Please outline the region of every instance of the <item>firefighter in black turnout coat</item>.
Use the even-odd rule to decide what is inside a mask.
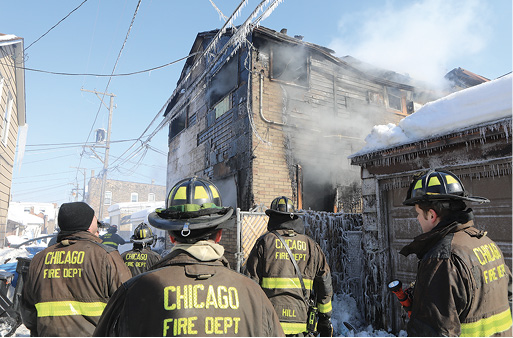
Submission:
[[[166,209],[158,209],[148,217],[149,223],[157,228],[168,230],[171,240],[175,245],[169,254],[161,259],[151,270],[132,278],[120,287],[106,307],[94,335],[99,336],[278,336],[285,336],[274,308],[260,287],[250,279],[230,269],[224,255],[224,248],[219,243],[223,229],[234,210],[230,207],[222,207],[221,197],[217,188],[209,181],[195,177],[180,181],[171,189],[166,202]]]
[[[124,252],[122,255],[123,260],[131,272],[133,277],[148,270],[153,265],[158,262],[161,258],[159,254],[151,250],[151,245],[156,241],[156,237],[152,232],[149,226],[144,223],[140,223],[136,228],[133,235],[131,237],[130,241],[134,243],[132,250]]]
[[[246,266],[246,274],[259,283],[271,301],[279,317],[283,330],[287,336],[303,336],[314,335],[316,330],[321,336],[332,336],[333,328],[331,321],[332,306],[331,302],[333,293],[330,269],[320,246],[312,239],[304,234],[305,230],[303,221],[295,211],[292,201],[283,195],[273,200],[270,209],[266,210],[269,219],[267,228],[269,232],[260,237],[255,244],[248,258]],[[311,316],[318,316],[317,329],[314,322],[307,326],[307,320]],[[297,265],[296,268],[284,245],[288,246]],[[297,267],[301,273],[301,279],[297,273]]]

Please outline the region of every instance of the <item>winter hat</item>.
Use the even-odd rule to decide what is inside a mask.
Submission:
[[[74,202],[70,203],[63,203],[59,209],[58,218],[58,224],[61,229],[66,231],[75,230],[88,230],[92,222],[94,215],[94,210],[87,204],[83,202]]]

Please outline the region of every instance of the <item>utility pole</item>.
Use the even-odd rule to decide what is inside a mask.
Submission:
[[[82,89],[80,90],[83,91],[94,93],[99,97],[103,104],[105,104],[99,94],[110,97],[109,112],[108,126],[107,131],[107,135],[105,149],[105,156],[103,162],[102,181],[100,195],[100,200],[98,220],[103,220],[103,210],[105,195],[105,188],[107,176],[108,164],[109,160],[110,138],[112,118],[113,108],[113,98],[115,95],[111,93],[111,94],[94,91]]]

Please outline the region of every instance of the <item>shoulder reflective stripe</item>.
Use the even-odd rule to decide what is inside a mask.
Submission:
[[[114,242],[111,242],[103,241],[102,244],[109,245],[114,245],[116,248],[118,245],[118,244]]]
[[[325,304],[317,303],[317,306],[320,313],[327,313],[331,311],[332,311],[332,304],[330,300],[329,302]]]
[[[301,284],[298,278],[275,278],[263,277],[261,283],[262,288],[274,289],[279,288],[293,288],[302,289]],[[307,290],[311,290],[313,282],[311,279],[303,279],[303,281]]]
[[[307,331],[307,327],[306,323],[296,323],[280,322],[281,325],[283,330],[286,335],[291,334],[295,334],[305,332]]]
[[[46,302],[35,304],[37,312],[37,317],[62,316],[80,315],[87,316],[99,316],[103,313],[106,303],[100,302],[89,302],[67,301],[59,301],[55,302]]]
[[[497,333],[503,332],[507,330],[511,327],[513,323],[511,313],[509,307],[507,310],[501,313],[480,320],[476,322],[468,323],[461,323],[461,336],[469,336],[476,337],[491,336]]]

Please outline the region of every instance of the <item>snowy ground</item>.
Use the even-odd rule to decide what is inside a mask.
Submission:
[[[358,311],[355,300],[349,296],[344,294],[335,294],[333,300],[332,305],[333,309],[332,320],[334,328],[334,336],[368,337],[394,337],[394,335],[382,330],[376,330],[370,325],[365,325],[362,321],[362,316]],[[5,249],[0,249],[0,264],[11,263],[16,262],[16,257],[29,257],[30,253],[26,248],[14,249],[7,248]],[[31,332],[22,324],[15,332],[14,337],[29,337]],[[343,323],[345,322],[350,323],[355,329],[355,331],[349,331]],[[406,333],[402,330],[399,335],[401,337],[405,337]]]

